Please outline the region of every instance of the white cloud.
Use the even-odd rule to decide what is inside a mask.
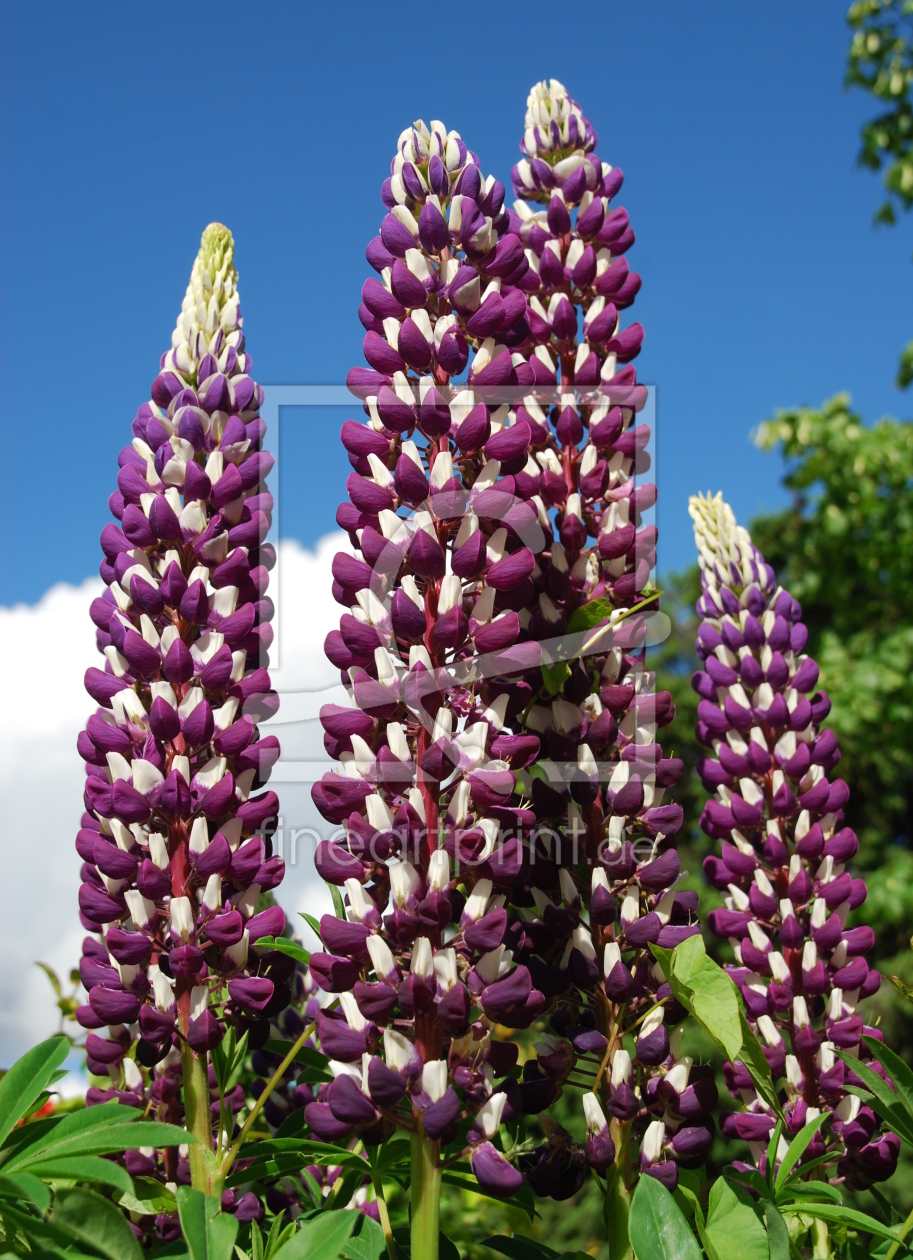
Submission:
[[[64,977],[78,962],[83,931],[76,916],[80,861],[73,844],[82,810],[83,764],[76,751],[76,737],[94,707],[81,682],[86,667],[100,664],[87,606],[103,589],[99,579],[89,579],[78,587],[61,584],[50,589],[36,605],[0,608],[0,656],[5,662],[4,696],[0,717],[0,888],[3,892],[4,967],[0,973],[0,1065],[7,1065],[32,1044],[56,1031],[57,1017],[51,986],[34,962],[45,961]],[[313,870],[310,837],[299,835],[293,863],[290,840],[293,832],[329,830],[310,801],[310,784],[327,766],[317,714],[326,689],[338,688],[339,674],[323,657],[323,641],[342,611],[332,598],[330,566],[334,553],[347,543],[343,534],[323,538],[311,552],[290,540],[281,542],[271,593],[276,599],[279,667],[270,671],[283,703],[273,727],[284,747],[270,783],[280,796],[283,848],[288,874],[276,894],[290,918],[308,932],[296,912],[305,909],[318,914],[330,908],[329,896]]]

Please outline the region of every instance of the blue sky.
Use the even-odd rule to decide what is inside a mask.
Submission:
[[[681,567],[692,558],[686,496],[699,488],[722,488],[742,518],[784,502],[778,459],[754,450],[749,431],[777,407],[810,403],[847,389],[867,420],[909,410],[893,385],[898,351],[913,332],[911,221],[889,231],[870,226],[880,194],[877,178],[855,167],[859,125],[873,110],[865,95],[843,90],[846,3],[603,2],[562,8],[552,4],[443,9],[366,5],[4,5],[0,11],[0,176],[0,341],[3,357],[0,605],[35,600],[56,581],[78,582],[94,571],[119,449],[168,345],[201,230],[216,218],[235,232],[246,333],[256,376],[263,382],[334,383],[362,359],[357,312],[366,244],[383,215],[379,192],[399,131],[416,117],[440,118],[479,153],[484,168],[508,182],[530,83],[548,75],[562,79],[595,123],[601,156],[627,173],[621,197],[639,239],[629,258],[645,281],[634,311],[647,330],[640,377],[657,387],[660,568]],[[283,424],[280,531],[309,545],[330,529],[348,468],[336,440],[345,412],[322,411]]]

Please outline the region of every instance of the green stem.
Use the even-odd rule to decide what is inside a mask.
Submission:
[[[273,1074],[262,1093],[253,1106],[249,1115],[236,1140],[222,1162],[220,1172],[223,1179],[228,1173],[241,1147],[260,1112],[298,1052],[313,1033],[315,1028],[315,1021],[306,1027]],[[325,1009],[331,1009],[335,1002]]]
[[[220,1169],[213,1151],[209,1087],[206,1055],[196,1055],[185,1041],[182,1045],[182,1061],[186,1125],[197,1141],[189,1146],[189,1158],[192,1186],[210,1197],[220,1196],[225,1175]]]
[[[439,1260],[439,1221],[441,1186],[441,1170],[439,1162],[439,1142],[430,1140],[425,1137],[418,1119],[418,1127],[413,1133],[411,1139],[411,1260]]]
[[[379,1213],[379,1217],[385,1240],[389,1260],[399,1260],[398,1253],[392,1230],[387,1203],[384,1194],[382,1176],[374,1167],[371,1148],[369,1148],[368,1155],[371,1172],[371,1178]]]
[[[604,1208],[608,1245],[609,1260],[634,1260],[633,1253],[629,1240],[628,1223],[632,1194],[625,1184],[621,1171],[617,1165],[609,1170]]]
[[[884,1260],[893,1260],[897,1253],[901,1244],[913,1226],[913,1209],[911,1211],[898,1232],[898,1237],[897,1241],[893,1243],[885,1255]]]
[[[610,1124],[610,1132],[616,1148],[616,1163],[608,1170],[604,1211],[610,1260],[634,1260],[628,1233],[628,1224],[635,1177],[630,1160],[630,1138],[632,1121],[623,1122],[614,1117]]]

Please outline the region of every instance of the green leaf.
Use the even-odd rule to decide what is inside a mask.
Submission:
[[[332,897],[335,914],[339,919],[346,920],[346,915],[341,893],[336,885],[328,885]]]
[[[299,912],[300,916],[305,920],[314,932],[318,939],[322,941],[319,921],[313,916],[305,912]]]
[[[6,1138],[21,1118],[28,1113],[32,1103],[46,1087],[55,1071],[65,1060],[70,1048],[69,1040],[65,1037],[56,1037],[45,1041],[34,1047],[23,1056],[5,1073],[0,1081],[0,1141]]]
[[[629,1235],[637,1260],[701,1260],[700,1250],[684,1215],[671,1194],[656,1178],[644,1174],[639,1180],[632,1201],[629,1222]]]
[[[222,1212],[220,1197],[212,1198],[186,1185],[178,1187],[176,1195],[182,1231],[189,1248],[191,1260],[232,1260],[235,1240],[240,1225],[234,1216]]]
[[[57,1159],[50,1159],[29,1166],[30,1173],[45,1180],[68,1180],[93,1182],[109,1186],[126,1193],[132,1192],[133,1186],[132,1179],[122,1166],[96,1155],[86,1155]]]
[[[56,1196],[53,1217],[53,1225],[89,1248],[112,1260],[142,1260],[142,1254],[137,1240],[121,1210],[113,1203],[94,1191],[81,1189],[61,1190]]]
[[[310,953],[295,941],[282,937],[274,937],[270,936],[258,938],[257,943],[258,947],[275,950],[288,956],[305,965],[310,961]]]
[[[61,1116],[55,1116],[43,1121],[30,1124],[27,1130],[20,1130],[18,1134],[45,1133],[54,1130],[55,1140],[111,1125],[130,1123],[135,1121],[141,1117],[143,1111],[114,1101],[89,1108],[85,1107]]]
[[[676,999],[689,1010],[729,1061],[740,1060],[749,1072],[758,1091],[778,1117],[783,1115],[768,1063],[745,1018],[738,992],[726,972],[708,957],[701,936],[693,936],[671,951],[654,945],[650,947],[660,963]]]
[[[174,1213],[177,1209],[177,1204],[173,1193],[160,1182],[152,1178],[142,1177],[134,1177],[133,1193],[118,1195],[116,1200],[124,1210],[135,1212],[145,1215],[156,1215],[162,1213]]]
[[[708,957],[701,936],[694,936],[683,942],[672,951],[652,944],[650,948],[661,964],[674,995],[695,1017],[728,1060],[734,1061],[740,1050],[742,1042],[737,998],[734,986],[724,971]]]
[[[541,670],[545,687],[549,695],[554,695],[558,693],[565,682],[571,675],[571,667],[565,662],[559,662],[553,665],[542,665]]]
[[[765,1174],[768,1190],[768,1196],[773,1199],[774,1193],[774,1174],[779,1143],[784,1129],[784,1122],[778,1119],[768,1143]]]
[[[870,1036],[864,1036],[863,1040],[874,1056],[887,1071],[892,1080],[897,1097],[903,1104],[908,1113],[913,1117],[913,1072],[897,1054],[882,1042]]]
[[[304,1222],[295,1234],[279,1248],[273,1260],[337,1260],[354,1229],[356,1213],[348,1211],[322,1212],[315,1218]]]
[[[282,1235],[287,1232],[287,1227],[283,1227],[284,1214],[281,1214],[274,1219],[269,1231],[264,1248],[265,1257],[270,1258],[274,1256],[275,1252],[281,1244]]]
[[[386,1243],[382,1229],[378,1222],[362,1213],[358,1214],[363,1218],[358,1224],[356,1229],[345,1245],[342,1255],[352,1260],[381,1260],[386,1250]]]
[[[749,1191],[744,1187],[721,1177],[714,1182],[710,1192],[705,1233],[706,1244],[712,1260],[769,1260],[767,1232],[759,1216]]]
[[[811,1181],[807,1182],[791,1181],[778,1197],[778,1201],[787,1202],[797,1199],[814,1199],[842,1203],[843,1198],[838,1188],[823,1181]],[[833,1161],[832,1154],[829,1161]],[[804,1168],[800,1171],[805,1172]]]
[[[51,1192],[48,1186],[37,1176],[28,1173],[24,1173],[8,1177],[0,1175],[0,1195],[11,1197],[15,1199],[26,1198],[31,1199],[41,1211],[47,1212],[51,1204]]]
[[[315,1161],[303,1153],[291,1152],[287,1154],[256,1160],[245,1169],[232,1173],[225,1182],[225,1189],[232,1189],[253,1180],[275,1181],[282,1177],[291,1176],[300,1172],[306,1165]]]
[[[0,1201],[0,1218],[3,1222],[4,1229],[8,1237],[18,1230],[25,1236],[31,1246],[30,1255],[38,1251],[43,1255],[50,1255],[50,1252],[42,1250],[42,1245],[55,1249],[67,1249],[68,1257],[74,1240],[70,1233],[62,1229],[58,1229],[55,1224],[20,1210],[5,1201]],[[55,1250],[54,1254],[59,1255],[61,1250]],[[92,1259],[97,1260],[97,1253]]]
[[[791,1260],[789,1234],[786,1224],[777,1208],[771,1201],[764,1203],[764,1214],[767,1227],[770,1260]]]
[[[858,1076],[869,1089],[861,1090],[853,1086],[847,1086],[848,1091],[860,1096],[865,1095],[864,1101],[868,1102],[880,1115],[889,1120],[896,1131],[907,1143],[913,1145],[913,1118],[908,1111],[904,1109],[904,1100],[899,1097],[878,1074],[865,1064],[842,1051],[837,1051],[838,1055]]]
[[[851,1208],[829,1204],[810,1202],[804,1200],[800,1203],[780,1205],[780,1210],[783,1215],[797,1213],[817,1217],[823,1220],[867,1231],[878,1237],[893,1241],[897,1241],[897,1232],[888,1228],[872,1217]]]
[[[176,1126],[154,1122],[137,1122],[130,1125],[108,1125],[85,1132],[72,1133],[63,1140],[57,1140],[55,1131],[51,1133],[49,1139],[26,1149],[16,1148],[3,1166],[6,1172],[14,1168],[31,1168],[32,1165],[71,1156],[111,1154],[144,1146],[164,1147],[196,1142],[196,1138],[186,1130]]]
[[[224,1095],[235,1085],[242,1069],[247,1052],[248,1042],[248,1035],[246,1031],[239,1040],[235,1030],[230,1025],[222,1042],[211,1051],[213,1067],[219,1087]]]
[[[829,1118],[830,1113],[825,1112],[812,1121],[806,1124],[791,1142],[778,1170],[775,1183],[775,1192],[779,1193],[787,1183],[794,1168],[815,1136]]]
[[[757,1091],[778,1118],[783,1118],[782,1108],[773,1079],[770,1067],[759,1042],[748,1024],[740,1003],[740,1019],[743,1040],[739,1059],[748,1071]]]
[[[566,633],[575,633],[588,630],[611,617],[614,610],[605,598],[599,598],[581,606],[576,609],[567,623]]]

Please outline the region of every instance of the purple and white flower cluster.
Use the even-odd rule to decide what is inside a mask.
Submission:
[[[269,1019],[287,1004],[293,960],[258,948],[259,938],[283,932],[284,914],[277,906],[257,914],[258,897],[280,884],[283,860],[272,855],[269,837],[279,806],[273,791],[260,792],[280,751],[274,736],[261,737],[258,724],[278,709],[267,670],[273,606],[266,593],[276,553],[266,539],[273,503],[264,483],[274,459],[263,449],[262,390],[250,375],[251,360],[245,349],[230,231],[215,223],[206,229],[174,333],[147,402],[138,410],[109,504],[116,521],[102,531],[104,593],[90,607],[105,668],[87,670],[86,688],[99,706],[77,741],[86,766],[85,811],[75,845],[83,861],[79,908],[87,931],[80,971],[89,999],[76,1016],[86,1030],[89,1070],[112,1078],[112,1090],[91,1090],[90,1102],[116,1095],[132,1103],[176,1104],[180,1078],[174,1074],[182,1043],[201,1056],[220,1042],[226,1019],[249,1031],[253,1045],[268,1035]]]
[[[675,890],[681,865],[670,840],[682,822],[681,808],[662,802],[682,763],[662,756],[655,732],[674,716],[669,694],[656,695],[643,659],[647,620],[630,612],[649,592],[657,532],[641,518],[655,500],[655,486],[636,481],[649,468],[648,427],[632,425],[647,396],[632,367],[644,330],[618,321],[641,285],[622,255],[634,241],[624,210],[608,210],[623,178],[594,154],[596,134],[555,81],[531,93],[515,211],[504,211],[504,191],[453,131],[417,123],[402,134],[382,196],[389,211],[366,254],[378,277],[365,281],[360,312],[368,367],[350,372],[349,387],[363,400],[367,423],[346,422],[341,435],[353,468],[338,519],[355,551],[335,557],[334,594],[346,611],[325,644],[352,701],[322,710],[326,748],[342,765],[313,787],[314,802],[339,831],[316,853],[319,874],[345,891],[347,919],[325,915],[320,926],[325,952],[311,955],[311,970],[321,987],[340,996],[338,1009],[321,1014],[319,1035],[337,1075],[306,1115],[319,1137],[378,1141],[395,1123],[446,1144],[464,1123],[476,1177],[492,1192],[512,1193],[522,1180],[492,1139],[519,1112],[540,1113],[569,1082],[588,1089],[586,1150],[552,1125],[545,1144],[519,1158],[533,1189],[564,1198],[580,1187],[589,1163],[603,1174],[614,1161],[616,1141],[640,1137],[639,1165],[674,1185],[677,1160],[700,1163],[712,1137],[713,1085],[678,1052],[678,1009],[648,949],[651,941],[670,946],[696,932],[696,896]],[[548,1012],[553,1030],[514,1081],[517,1048],[499,1039],[496,1026],[526,1029]],[[621,1043],[633,1032],[633,1058]]]
[[[828,1135],[819,1134],[808,1149],[807,1160],[833,1152],[838,1174],[856,1189],[889,1178],[897,1165],[900,1141],[892,1132],[882,1133],[876,1115],[845,1087],[862,1083],[834,1051],[871,1058],[861,1036],[882,1037],[860,1014],[858,1005],[877,991],[882,979],[864,958],[875,942],[872,928],[864,924],[849,927],[849,915],[866,901],[866,884],[847,869],[859,846],[854,832],[843,824],[848,785],[832,775],[841,757],[835,734],[823,725],[830,709],[829,697],[817,688],[819,666],[804,652],[807,636],[799,603],[777,584],[774,573],[720,495],[690,500],[704,587],[697,608],[702,619],[696,649],[704,665],[691,681],[700,698],[698,736],[712,751],[697,764],[705,789],[713,792],[700,821],[705,833],[721,842],[720,854],[704,859],[709,882],[725,893],[725,906],[707,916],[712,932],[731,943],[736,963],[728,967],[776,1079],[785,1083],[788,1128],[793,1134],[826,1109],[834,1114]],[[774,1119],[741,1065],[727,1065],[727,1082],[745,1110],[726,1114],[723,1131],[748,1141],[756,1162],[762,1162]]]

